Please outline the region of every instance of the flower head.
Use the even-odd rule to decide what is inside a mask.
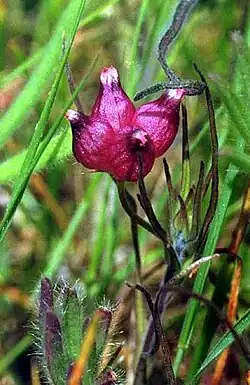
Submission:
[[[77,111],[69,110],[66,115],[71,125],[73,134],[73,149],[76,159],[87,168],[94,170],[107,172],[119,181],[137,181],[139,177],[138,152],[140,152],[143,162],[143,177],[149,173],[154,163],[155,158],[161,156],[171,145],[177,133],[179,122],[179,111],[181,100],[185,94],[185,90],[179,89],[166,91],[160,98],[136,108],[126,94],[121,86],[117,70],[112,66],[103,69],[100,76],[100,90],[92,109],[92,113],[88,116]]]

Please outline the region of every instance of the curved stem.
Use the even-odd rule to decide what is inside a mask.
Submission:
[[[180,31],[183,24],[185,20],[192,8],[197,2],[197,0],[181,0],[176,8],[172,22],[170,26],[166,32],[161,39],[158,48],[158,59],[162,67],[170,82],[180,83],[181,79],[173,72],[167,64],[165,57],[169,47]]]

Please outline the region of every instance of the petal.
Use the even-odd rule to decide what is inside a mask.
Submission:
[[[63,351],[62,343],[62,339],[61,335],[62,335],[60,323],[58,318],[55,313],[51,310],[48,310],[46,314],[45,320],[46,324],[45,331],[45,354],[49,368],[51,369],[55,368],[60,355],[62,355]]]
[[[84,130],[87,126],[89,119],[89,117],[77,111],[73,110],[68,110],[65,116],[66,119],[70,122],[73,133],[76,136],[80,135],[82,130]]]
[[[185,90],[181,89],[174,90],[170,90],[166,92],[158,99],[138,107],[133,121],[136,127],[140,127],[147,132],[154,144],[156,158],[160,156],[167,150],[174,140],[178,130],[179,124],[179,112],[181,100],[185,94]]]
[[[77,124],[75,120],[73,125],[81,126],[84,120],[85,128],[80,130],[73,129],[73,149],[76,159],[87,168],[110,173],[116,180],[123,181],[138,181],[138,158],[137,151],[142,152],[144,171],[144,176],[148,174],[152,167],[155,159],[154,149],[153,144],[145,131],[136,129],[131,126],[125,127],[123,131],[119,132],[115,131],[109,124],[102,121],[89,118],[83,117],[79,115],[80,122]]]
[[[52,285],[49,279],[44,277],[41,281],[40,299],[39,304],[39,320],[42,327],[44,326],[45,315],[47,311],[48,310],[53,308],[53,292]]]
[[[135,111],[135,107],[126,94],[122,88],[120,83],[118,71],[112,66],[103,69],[100,76],[100,90],[95,103],[92,110],[91,118],[102,120],[107,122],[111,125],[114,130],[119,130],[124,127],[128,125],[131,120],[133,116]]]

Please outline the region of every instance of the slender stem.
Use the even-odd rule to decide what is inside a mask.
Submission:
[[[73,76],[69,62],[66,62],[65,69],[68,83],[71,94],[73,95],[76,89],[75,83],[73,77]],[[79,94],[77,94],[74,99],[75,104],[77,108],[77,111],[83,114],[84,114],[84,110],[81,102],[79,96]]]
[[[157,92],[162,91],[169,89],[184,89],[186,92],[186,94],[191,96],[198,95],[202,94],[205,88],[205,86],[202,82],[198,81],[188,80],[184,80],[182,79],[180,83],[173,82],[165,83],[158,83],[143,90],[138,92],[134,97],[134,100],[137,101]]]
[[[148,196],[144,182],[143,175],[143,161],[142,157],[140,153],[138,153],[139,173],[139,187],[140,193],[139,200],[144,210],[153,229],[158,236],[163,242],[165,251],[168,251],[169,257],[170,255],[170,260],[167,261],[169,270],[174,273],[177,265],[179,268],[179,262],[177,256],[173,247],[169,240],[170,239],[169,235],[161,225],[155,215],[152,205]]]
[[[180,83],[182,81],[178,77],[170,68],[167,64],[165,57],[169,47],[180,31],[183,24],[185,20],[192,8],[197,2],[197,0],[181,0],[176,8],[172,22],[170,26],[166,32],[161,39],[158,48],[158,59],[162,67],[170,82]]]
[[[192,219],[192,224],[191,231],[190,242],[196,242],[200,227],[201,217],[201,211],[202,193],[204,178],[204,165],[203,161],[201,161],[198,181],[195,192],[193,208]]]
[[[198,254],[202,254],[201,253],[205,245],[210,225],[214,217],[218,201],[219,193],[219,182],[218,159],[218,140],[216,128],[215,116],[214,111],[213,104],[210,92],[205,79],[199,69],[195,66],[196,70],[199,74],[206,87],[205,91],[208,111],[209,115],[209,120],[211,141],[212,151],[212,165],[211,170],[212,174],[212,178],[211,195],[208,207],[202,227],[200,233],[199,237]]]
[[[171,357],[171,353],[161,324],[160,315],[152,299],[151,295],[146,288],[141,285],[137,284],[134,286],[128,283],[129,286],[141,291],[144,295],[146,299],[153,319],[153,323],[155,332],[155,343],[157,346],[157,351],[160,343],[162,349],[163,355],[164,364],[166,369],[166,373],[169,385],[177,385],[176,379],[173,371]]]
[[[76,87],[74,81],[73,76],[70,65],[68,61],[66,61],[65,68],[65,70],[68,82],[69,88],[72,96],[75,93],[76,89]],[[83,114],[84,112],[83,107],[80,100],[78,93],[74,98],[74,101],[77,108],[77,111]],[[66,40],[64,35],[62,44],[63,46],[63,54],[66,50]]]
[[[168,283],[171,284],[177,284],[178,281],[186,276],[194,270],[198,268],[201,264],[208,262],[217,258],[221,256],[221,254],[217,253],[212,255],[211,256],[203,257],[196,261],[186,268],[184,269],[179,273],[174,276]]]
[[[146,221],[134,212],[130,205],[128,201],[129,197],[131,197],[127,190],[125,188],[123,183],[117,183],[119,198],[123,208],[129,216],[129,217],[133,217],[141,227],[142,227],[148,231],[152,234],[158,237],[155,233],[151,225]]]
[[[136,269],[138,277],[140,283],[142,283],[141,266],[141,259],[139,242],[138,233],[138,227],[136,218],[133,215],[131,218],[130,216],[131,228],[131,232],[132,236],[133,246],[135,253],[135,257]],[[130,197],[129,195],[129,202],[135,214],[137,214],[137,206],[136,202],[131,195]]]
[[[185,20],[192,8],[197,2],[199,0],[181,0],[176,8],[172,22],[170,26],[165,33],[161,39],[158,48],[158,58],[159,62],[168,78],[169,82],[167,83],[160,83],[150,87],[136,94],[133,100],[139,100],[149,95],[164,89],[185,89],[187,95],[197,95],[202,94],[205,88],[205,84],[201,81],[184,80],[178,77],[168,65],[166,61],[166,55],[169,48],[173,41],[177,36],[180,31],[183,24]]]
[[[228,319],[221,311],[217,306],[213,304],[210,300],[203,296],[199,294],[185,288],[184,288],[167,283],[161,290],[167,294],[170,291],[176,292],[192,298],[196,299],[212,309],[218,318],[231,332],[232,333],[235,340],[239,346],[248,364],[250,364],[250,352],[244,341],[234,328],[231,323]]]

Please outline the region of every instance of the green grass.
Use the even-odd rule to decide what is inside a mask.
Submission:
[[[0,82],[1,90],[0,101],[3,105],[0,122],[0,184],[0,251],[0,279],[3,288],[15,286],[34,300],[35,290],[42,274],[56,280],[64,273],[71,283],[79,279],[90,300],[96,303],[103,298],[115,303],[119,301],[126,280],[135,282],[135,258],[130,231],[130,222],[119,202],[116,186],[108,174],[91,173],[75,162],[72,152],[72,136],[69,125],[64,116],[68,108],[74,108],[74,96],[79,93],[86,113],[90,112],[99,88],[99,75],[101,68],[113,64],[119,71],[122,83],[130,97],[143,88],[165,79],[157,61],[157,44],[170,21],[177,2],[172,0],[141,1],[65,0],[55,1],[35,0],[28,2],[31,9],[27,10],[21,0],[12,0],[4,6],[0,0]],[[249,176],[250,164],[249,148],[250,128],[249,108],[250,56],[250,20],[245,20],[240,4],[231,0],[197,4],[169,52],[168,63],[182,78],[195,79],[196,75],[191,63],[196,63],[208,81],[214,102],[219,141],[220,197],[203,255],[212,255],[218,244],[224,248],[230,244]],[[191,298],[185,306],[185,312],[171,320],[177,343],[172,359],[175,373],[179,373],[180,365],[184,367],[185,381],[188,385],[202,383],[201,377],[224,349],[233,342],[231,332],[218,334],[218,330],[210,326],[211,312]],[[7,324],[1,336],[0,375],[9,373],[15,383],[22,384],[22,378],[15,373],[19,355],[26,354],[31,341],[21,326],[24,318],[26,327],[29,323],[30,312],[0,292],[0,319],[4,325],[7,317],[16,325],[13,331]],[[210,165],[210,153],[208,119],[203,96],[186,98],[189,121],[191,164],[191,184],[196,183],[200,158],[204,160],[206,171]],[[157,215],[165,225],[168,201],[162,165],[159,160],[145,181]],[[221,277],[227,265],[218,263],[201,265],[192,288],[221,304],[226,312],[226,303],[221,296],[222,283],[211,284],[208,278],[209,270]],[[144,273],[163,258],[162,243],[140,228],[139,235]],[[236,329],[240,333],[247,332],[250,326],[248,285],[249,273],[244,263]],[[166,154],[171,170],[172,178],[177,191],[181,190],[181,149],[179,136]],[[71,96],[68,90],[64,68],[66,60],[70,62],[77,87],[76,94]],[[144,283],[152,293],[162,276],[163,269],[148,275]],[[163,319],[164,330],[168,331],[168,313],[178,314],[178,306],[171,305]],[[55,206],[67,220],[63,231],[56,221]],[[240,249],[242,259],[248,259],[248,233]],[[124,314],[127,326],[131,317],[131,306],[126,302]],[[243,379],[247,367],[237,349]],[[245,22],[242,35],[230,34]],[[128,183],[128,190],[136,197],[137,186]],[[124,338],[126,346],[133,330],[125,330]],[[40,174],[39,190],[33,179],[33,174]],[[224,275],[225,283],[230,284],[230,277]],[[66,51],[62,49],[64,37],[66,41]],[[203,211],[208,203],[204,198]]]

